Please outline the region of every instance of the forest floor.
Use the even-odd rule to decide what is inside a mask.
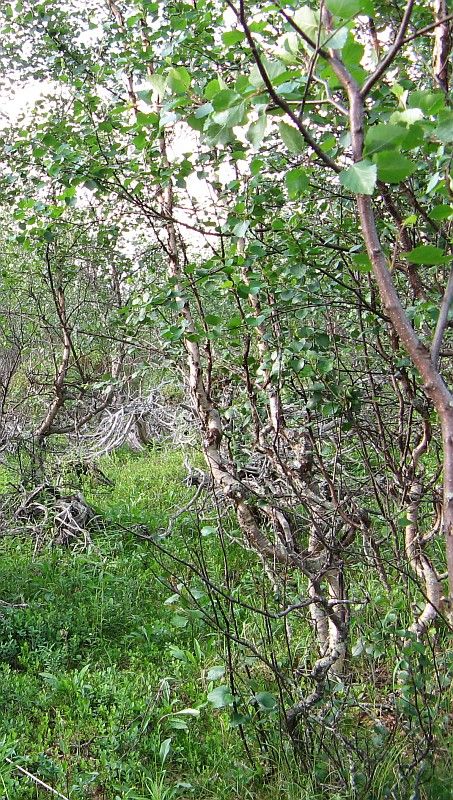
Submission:
[[[92,536],[92,545],[84,552],[45,544],[35,553],[32,540],[6,536],[0,539],[0,603],[0,797],[15,800],[50,796],[2,760],[5,756],[71,798],[166,800],[171,797],[232,798],[261,797],[262,771],[247,764],[239,736],[205,699],[225,668],[218,637],[198,619],[182,616],[171,601],[171,577],[154,558],[152,546],[133,533],[135,523],[152,535],[165,529],[171,516],[195,491],[185,486],[182,455],[157,451],[141,456],[123,456],[108,458],[102,467],[114,484],[113,488],[87,480],[84,490],[86,498],[104,522]]]
[[[175,510],[186,504],[195,491],[184,484],[183,454],[155,449],[141,455],[121,454],[107,458],[101,467],[113,484],[99,483],[96,477],[84,480],[84,496],[99,516],[100,524],[94,527],[89,547],[65,548],[43,541],[37,550],[29,537],[2,535],[0,542],[0,797],[6,800],[29,800],[53,796],[16,768],[20,766],[71,800],[168,800],[172,797],[201,800],[257,800],[261,798],[301,800],[365,798],[357,789],[329,790],[330,776],[325,774],[325,791],[319,791],[319,763],[299,774],[287,745],[280,739],[278,712],[263,700],[264,724],[274,735],[267,753],[259,761],[243,747],[238,724],[226,709],[216,708],[215,691],[228,691],[225,644],[200,613],[181,604],[170,561],[141,535],[157,536],[165,531]],[[222,575],[222,559],[211,550],[209,509],[205,520],[185,515],[183,525],[176,521],[170,538],[173,551],[182,557],[190,551],[190,536],[205,537],[207,558],[217,558],[218,575]],[[420,797],[442,800],[453,798],[450,781],[437,778]],[[232,543],[230,568],[244,581],[243,590],[247,592],[246,554]],[[377,764],[375,790],[367,796],[404,799],[403,794],[385,795],[385,768]],[[265,682],[257,672],[255,690],[266,689]]]

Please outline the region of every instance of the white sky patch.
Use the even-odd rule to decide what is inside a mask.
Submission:
[[[22,115],[29,116],[35,103],[43,96],[48,89],[50,84],[39,81],[30,80],[26,83],[17,87],[11,95],[4,97],[1,106],[0,127],[4,128],[11,124],[15,124]]]
[[[223,13],[223,20],[226,30],[232,29],[236,27],[237,23],[237,16],[231,8],[226,8]]]

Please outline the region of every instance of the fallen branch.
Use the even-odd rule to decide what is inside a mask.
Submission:
[[[35,783],[43,788],[47,791],[64,800],[71,800],[65,795],[64,795],[34,775],[24,768],[18,765],[9,758],[5,756],[5,761],[11,765],[15,769],[22,774]]]

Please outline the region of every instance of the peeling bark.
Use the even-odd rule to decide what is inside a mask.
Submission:
[[[435,80],[441,89],[448,95],[449,89],[450,55],[452,41],[450,28],[451,22],[448,20],[442,22],[448,14],[448,0],[433,0],[433,5],[434,17],[437,24],[434,34],[433,63],[433,72]]]

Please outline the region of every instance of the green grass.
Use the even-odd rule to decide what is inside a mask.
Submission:
[[[178,507],[183,506],[192,496],[193,490],[186,487],[184,481],[185,473],[182,454],[176,451],[155,449],[147,451],[146,455],[126,452],[112,455],[102,463],[102,467],[114,483],[114,487],[98,485],[87,480],[85,487],[86,500],[93,504],[95,508],[105,520],[148,524],[154,533],[167,525],[168,519]]]
[[[170,515],[189,499],[193,490],[184,487],[182,455],[150,451],[145,457],[125,454],[107,459],[103,466],[115,487],[96,486],[87,480],[84,494],[106,524],[93,534],[93,548],[83,553],[47,546],[33,556],[33,543],[19,537],[0,540],[0,598],[4,604],[0,609],[0,741],[13,760],[72,798],[165,798],[175,791],[180,797],[246,797],[248,785],[260,780],[260,773],[249,768],[237,733],[213,714],[205,696],[214,684],[207,678],[208,668],[223,662],[223,653],[216,636],[196,615],[189,619],[179,619],[174,606],[164,604],[171,592],[166,571],[154,560],[152,547],[120,526],[130,522],[145,525],[150,533],[158,533],[166,527]],[[3,768],[4,798],[24,800],[38,796],[32,783]],[[171,747],[163,764],[162,743],[171,738]],[[192,715],[177,713],[188,708],[195,709]]]
[[[83,487],[85,497],[98,513],[99,524],[92,534],[92,545],[85,553],[45,545],[36,553],[27,537],[0,538],[0,716],[0,800],[26,800],[51,796],[20,775],[2,758],[3,754],[74,800],[168,800],[172,797],[202,800],[256,800],[288,798],[292,800],[410,800],[403,786],[396,795],[389,794],[405,744],[404,738],[378,743],[378,732],[363,727],[361,736],[374,739],[376,771],[368,796],[360,790],[360,776],[340,791],[338,777],[314,745],[304,772],[296,767],[288,744],[281,741],[277,713],[262,713],[260,723],[269,743],[266,753],[260,755],[253,724],[246,732],[254,765],[250,763],[229,711],[213,709],[206,696],[228,678],[213,678],[210,669],[226,665],[225,642],[203,618],[203,609],[210,609],[198,578],[189,567],[174,564],[131,530],[131,524],[154,536],[166,530],[170,516],[191,497],[193,490],[184,486],[183,454],[155,449],[140,455],[121,453],[104,460],[102,468],[114,484],[106,487],[87,477]],[[346,704],[350,696],[372,705],[378,690],[367,682],[371,673],[394,668],[381,652],[396,633],[400,618],[387,617],[396,606],[402,619],[408,613],[396,586],[393,594],[382,594],[378,626],[375,611],[364,608],[353,634],[372,646],[352,663],[355,686],[337,690],[337,703],[353,733],[357,727],[356,705],[351,711],[349,724]],[[216,535],[200,535],[199,528],[217,525],[212,511],[205,510],[199,523],[188,514],[175,524],[173,535],[162,543],[189,563],[194,557],[192,550],[202,545],[206,564],[217,583],[224,581],[224,563]],[[260,565],[234,542],[234,526],[224,519],[233,541],[228,544],[230,577],[235,594],[253,604],[259,604],[262,581]],[[235,650],[238,696],[275,689],[267,670],[246,651]],[[419,797],[431,800],[451,800],[453,795],[446,779],[448,758]],[[241,636],[265,641],[264,622],[239,607],[236,620]],[[305,621],[293,621],[295,649],[301,664],[310,652],[311,633]],[[175,584],[182,579],[199,594],[199,609],[175,596]]]

